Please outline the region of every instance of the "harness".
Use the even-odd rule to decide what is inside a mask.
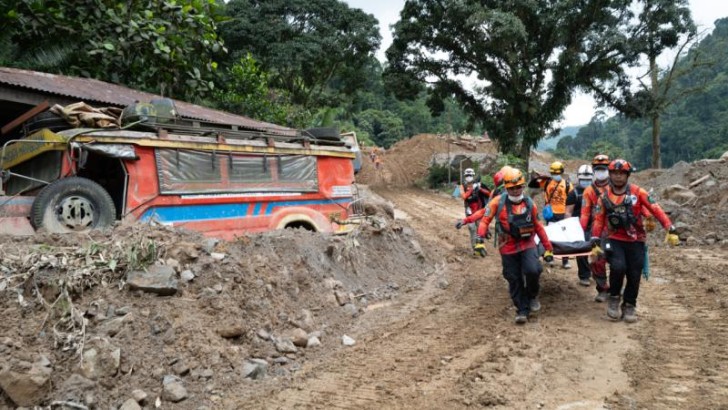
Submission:
[[[564,179],[560,180],[562,181],[557,182],[556,186],[553,189],[549,195],[548,189],[551,184],[550,182],[544,186],[544,191],[547,196],[545,204],[550,205],[551,200],[558,189],[562,182],[565,184],[565,191],[566,195],[571,190],[571,186],[570,182],[569,182]]]
[[[518,215],[513,214],[512,210],[513,204],[506,195],[502,195],[499,201],[498,207],[495,215],[496,221],[497,233],[507,234],[517,240],[523,240],[531,238],[535,231],[535,226],[532,213],[533,203],[530,197],[523,197],[526,202],[526,212],[522,214]],[[506,207],[508,227],[506,231],[500,219],[500,215],[504,207]]]
[[[609,189],[605,189],[602,193],[602,199],[606,212],[606,216],[609,226],[613,230],[619,229],[621,228],[626,230],[637,223],[637,219],[634,214],[633,209],[632,194],[633,194],[631,185],[627,184],[625,192],[625,200],[620,204],[616,204],[609,199],[608,194]]]

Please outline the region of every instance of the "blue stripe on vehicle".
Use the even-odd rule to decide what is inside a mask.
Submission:
[[[146,221],[153,218],[161,222],[180,222],[242,218],[247,217],[249,204],[209,204],[205,205],[185,205],[173,206],[153,207],[145,211],[139,220]],[[337,203],[341,204],[350,202],[352,198],[341,198],[336,199],[289,201],[282,201],[266,203],[256,203],[253,207],[253,216],[268,215],[272,214],[274,208],[280,207],[299,206],[324,205],[333,203]]]
[[[229,219],[245,217],[248,211],[249,204],[209,204],[207,205],[186,205],[176,206],[154,207],[146,210],[140,219],[143,221],[153,218],[161,222],[181,222],[207,220]]]

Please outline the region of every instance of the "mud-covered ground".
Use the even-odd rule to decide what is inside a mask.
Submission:
[[[687,228],[682,246],[668,249],[662,242],[664,231],[649,234],[651,278],[641,286],[636,324],[607,321],[604,304],[594,303],[595,289],[578,286],[576,269],[548,268],[542,276],[542,313],[524,326],[513,325],[513,311],[497,253],[489,246],[486,259],[469,254],[467,232],[452,227],[462,213],[462,203],[446,195],[397,185],[392,178],[372,189],[395,209],[375,201],[373,217],[347,238],[300,231],[282,231],[216,243],[194,234],[147,226],[120,226],[113,232],[80,237],[43,235],[26,239],[0,238],[0,387],[0,407],[113,408],[237,409],[246,408],[440,409],[444,408],[553,409],[661,409],[728,408],[728,247],[723,239],[725,163],[710,163],[634,176],[667,203],[666,209]],[[153,263],[173,270],[177,289],[170,297],[132,289],[129,273]],[[710,199],[712,207],[682,203],[690,197],[663,199],[663,190],[673,184],[687,185],[707,173],[713,176],[691,190]]]

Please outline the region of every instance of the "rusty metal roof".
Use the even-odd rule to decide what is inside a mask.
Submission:
[[[161,98],[161,96],[135,90],[122,86],[93,79],[66,76],[6,67],[0,67],[0,84],[4,84],[61,96],[74,98],[92,105],[94,102],[123,107],[138,101],[147,102],[155,98]],[[178,112],[182,117],[216,123],[237,125],[249,129],[274,132],[289,135],[295,135],[296,130],[266,122],[257,121],[250,118],[208,108],[178,100],[174,100]]]

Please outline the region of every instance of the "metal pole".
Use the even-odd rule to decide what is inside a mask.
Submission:
[[[450,141],[448,138],[447,145],[448,153],[447,151],[448,157],[448,165],[447,163],[448,169],[448,185],[452,184],[451,183],[451,167],[450,148]]]

